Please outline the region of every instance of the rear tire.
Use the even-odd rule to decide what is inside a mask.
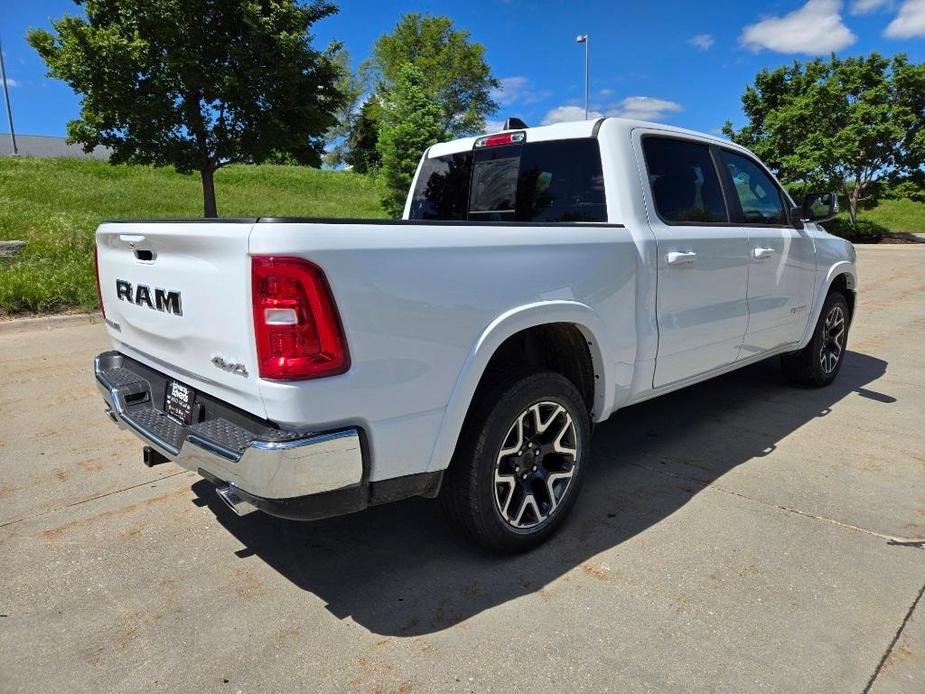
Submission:
[[[510,376],[481,394],[473,404],[459,440],[453,460],[444,478],[440,498],[449,519],[468,538],[495,551],[520,552],[536,546],[557,530],[575,503],[589,458],[590,420],[586,406],[575,386],[560,374],[548,371]]]
[[[850,326],[850,315],[847,300],[841,292],[833,291],[827,296],[811,339],[805,348],[797,352],[782,356],[781,361],[785,375],[794,382],[808,387],[820,387],[828,385],[836,378],[844,360],[847,344],[848,330]]]

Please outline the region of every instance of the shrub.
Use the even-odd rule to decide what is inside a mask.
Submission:
[[[925,202],[925,189],[911,180],[907,180],[898,183],[888,188],[884,193],[884,197],[895,200],[908,199],[917,202]]]
[[[824,228],[830,233],[856,243],[875,243],[890,232],[887,228],[869,220],[863,219],[858,219],[857,224],[852,226],[848,218],[838,217],[825,223]]]

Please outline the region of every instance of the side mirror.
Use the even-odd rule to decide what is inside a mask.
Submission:
[[[808,193],[804,200],[801,211],[803,221],[816,222],[824,222],[832,219],[839,213],[840,208],[836,192],[827,192],[825,193]]]

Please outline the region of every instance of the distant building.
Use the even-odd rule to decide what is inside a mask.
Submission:
[[[110,151],[107,147],[98,146],[89,154],[85,153],[80,145],[67,144],[64,137],[32,135],[22,135],[16,134],[16,140],[18,153],[23,156],[46,158],[71,158],[109,160]],[[12,145],[8,133],[0,133],[0,156],[7,156],[12,154]]]

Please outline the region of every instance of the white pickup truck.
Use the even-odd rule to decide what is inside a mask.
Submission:
[[[575,503],[588,461],[592,426],[625,407],[779,354],[786,374],[802,385],[823,386],[834,380],[843,361],[857,284],[854,248],[817,225],[838,211],[835,194],[813,194],[799,208],[752,153],[723,139],[657,124],[609,118],[515,130],[434,145],[422,157],[401,221],[318,220],[287,218],[104,222],[96,233],[99,287],[113,349],[95,358],[95,374],[111,418],[143,439],[148,465],[172,460],[214,482],[221,497],[240,515],[256,510],[291,519],[317,519],[415,495],[440,498],[459,530],[487,546],[508,551],[529,548],[556,530]]]

